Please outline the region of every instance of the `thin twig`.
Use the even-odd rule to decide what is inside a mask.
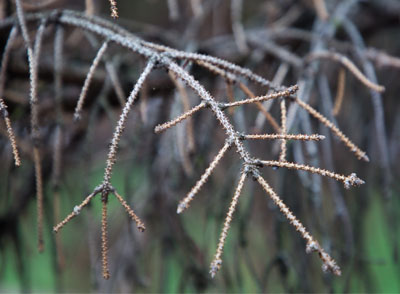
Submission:
[[[246,37],[241,19],[243,4],[243,0],[231,0],[231,17],[232,29],[234,36],[236,44],[240,52],[244,54],[247,53],[249,49],[246,43]]]
[[[227,96],[229,103],[231,103],[235,102],[233,86],[233,84],[227,80],[226,80],[225,84],[226,86],[226,90]],[[231,108],[227,111],[232,115],[234,112],[235,108]]]
[[[128,116],[134,102],[135,102],[138,95],[146,79],[151,72],[154,66],[154,60],[151,59],[147,64],[143,72],[142,72],[129,96],[120,116],[118,123],[114,132],[112,140],[110,145],[109,152],[107,158],[107,165],[105,171],[103,184],[106,186],[110,184],[111,177],[113,165],[115,164],[118,145],[125,127]]]
[[[36,185],[37,217],[37,222],[38,244],[38,251],[42,253],[44,249],[43,228],[43,186],[42,171],[40,155],[38,147],[34,147],[33,150],[34,165],[35,169]]]
[[[11,144],[13,156],[14,158],[14,162],[16,166],[20,166],[21,165],[21,161],[14,133],[11,125],[11,121],[8,114],[7,107],[4,102],[2,98],[0,96],[0,112],[2,115],[4,119],[6,126],[7,133],[9,140]]]
[[[287,133],[286,122],[287,117],[286,110],[286,103],[284,99],[283,98],[280,105],[281,111],[281,134],[284,135]],[[279,156],[279,160],[281,161],[285,161],[286,159],[286,154],[287,150],[286,141],[285,139],[281,139],[281,143],[280,145],[281,151]]]
[[[329,15],[326,7],[325,2],[324,0],[313,0],[313,2],[314,6],[319,18],[324,21],[326,21],[329,17]]]
[[[189,97],[187,92],[184,86],[181,81],[177,79],[175,75],[169,71],[169,75],[174,84],[179,92],[179,95],[181,99],[183,107],[183,109],[185,113],[189,111],[190,109]],[[195,147],[195,143],[193,127],[193,122],[191,118],[192,117],[188,117],[185,127],[188,144],[189,151],[193,151]]]
[[[339,71],[338,79],[338,83],[335,101],[334,107],[332,113],[335,117],[336,116],[339,114],[342,104],[344,97],[345,88],[346,80],[345,81],[346,75],[345,71],[342,67]]]
[[[317,141],[325,139],[325,136],[317,134],[308,135],[302,134],[252,134],[248,135],[244,135],[243,138],[246,139],[267,139],[274,140],[278,139],[285,140],[294,140],[309,141],[314,140],[312,141]]]
[[[102,244],[101,248],[102,248],[101,252],[102,256],[102,260],[103,278],[107,280],[110,278],[109,268],[108,261],[108,238],[107,233],[108,235],[107,228],[108,230],[107,217],[107,200],[102,200],[102,222],[101,227],[102,235],[101,233]]]
[[[255,103],[259,102],[266,101],[283,97],[287,97],[293,95],[298,89],[299,88],[295,85],[290,87],[286,90],[267,95],[263,96],[259,96],[254,98],[246,99],[238,101],[231,103],[227,103],[221,104],[221,107],[226,108],[231,107],[235,107],[240,106],[246,104]]]
[[[189,207],[190,202],[193,200],[195,195],[200,191],[201,187],[205,184],[207,180],[214,170],[224,155],[231,145],[232,143],[227,141],[215,157],[201,177],[185,198],[181,200],[178,206],[177,211],[178,214],[182,212]]]
[[[108,46],[108,42],[107,41],[102,44],[95,57],[89,70],[83,85],[75,110],[74,116],[75,120],[79,120],[81,118],[81,114],[84,102],[87,95],[88,90],[94,74]]]
[[[7,68],[9,63],[10,55],[13,45],[18,34],[18,27],[14,25],[11,30],[4,48],[2,57],[1,61],[0,78],[0,97],[3,97],[4,89],[5,88],[6,74]]]
[[[315,59],[321,59],[323,58],[333,60],[340,63],[344,66],[362,83],[367,87],[375,91],[380,92],[385,91],[385,87],[377,84],[368,79],[355,65],[352,61],[345,56],[341,54],[333,52],[325,51],[318,51],[320,52],[315,52],[309,55],[306,59],[309,62]]]
[[[143,222],[140,219],[134,212],[123,198],[115,189],[112,192],[116,197],[121,204],[125,209],[129,215],[136,224],[137,227],[140,232],[144,232],[145,230],[145,226]]]
[[[73,211],[63,220],[55,226],[53,227],[53,231],[56,233],[72,219],[80,213],[82,209],[83,208],[87,205],[88,205],[92,198],[98,194],[102,191],[102,187],[98,187],[82,201],[82,203],[74,207]]]
[[[228,233],[229,228],[233,218],[233,214],[235,211],[245,180],[247,176],[247,173],[243,171],[241,174],[239,182],[235,191],[235,193],[230,205],[228,212],[226,216],[223,228],[221,232],[217,248],[216,253],[212,262],[210,266],[210,273],[212,278],[214,278],[217,272],[220,268],[222,263],[222,258],[223,250]]]
[[[314,251],[318,252],[321,259],[323,263],[322,268],[324,272],[331,272],[339,276],[341,275],[341,271],[335,260],[327,253],[323,249],[315,239],[311,235],[306,229],[302,223],[298,220],[290,210],[283,202],[280,198],[259,173],[253,172],[255,178],[284,215],[295,228],[307,242],[306,252],[310,253]]]
[[[369,159],[365,152],[363,151],[358,147],[345,135],[330,121],[320,113],[313,108],[308,104],[304,102],[297,98],[295,98],[296,103],[316,118],[333,132],[349,149],[349,150],[355,154],[358,159],[363,159],[364,161],[369,162]]]
[[[267,120],[271,125],[275,131],[275,132],[280,133],[281,131],[279,124],[277,123],[275,119],[261,102],[256,102],[255,104]],[[241,82],[239,82],[239,88],[247,95],[251,98],[256,98],[255,94],[243,83]]]
[[[154,130],[155,133],[159,133],[165,130],[174,126],[184,120],[190,117],[195,113],[200,110],[206,107],[208,105],[204,102],[201,102],[201,103],[191,109],[185,113],[176,118],[175,119],[160,125],[157,125]]]
[[[256,162],[264,166],[279,167],[287,168],[289,169],[302,170],[328,177],[344,183],[345,188],[350,188],[350,186],[358,186],[365,183],[364,181],[357,177],[355,173],[353,173],[348,176],[341,175],[330,171],[319,168],[306,165],[300,164],[284,161],[276,161],[270,160],[268,161],[258,161]]]

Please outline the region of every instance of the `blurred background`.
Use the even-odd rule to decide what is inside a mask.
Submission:
[[[112,78],[101,62],[89,88],[82,121],[73,122],[73,112],[87,73],[101,43],[99,39],[71,26],[64,29],[61,112],[56,111],[54,79],[54,24],[45,32],[39,66],[39,98],[42,165],[44,182],[45,250],[39,254],[37,248],[35,179],[30,138],[29,71],[22,37],[18,36],[12,48],[0,91],[7,105],[22,157],[22,167],[15,168],[3,119],[0,124],[0,292],[333,292],[399,292],[400,206],[399,192],[400,126],[398,95],[400,91],[400,2],[395,0],[346,1],[298,0],[263,1],[211,0],[118,0],[119,20],[110,19],[109,2],[105,0],[23,0],[26,14],[56,9],[70,9],[104,17],[146,40],[189,52],[197,52],[219,57],[248,68],[265,78],[285,86],[300,84],[299,96],[334,122],[354,143],[367,152],[371,162],[360,161],[318,121],[301,109],[297,111],[288,133],[319,133],[326,136],[325,140],[314,143],[288,141],[288,161],[310,164],[346,175],[354,172],[367,183],[347,191],[340,182],[294,170],[263,168],[263,176],[324,248],[336,259],[342,270],[341,278],[322,272],[319,256],[305,253],[305,242],[283,216],[256,182],[247,178],[225,245],[222,268],[214,279],[210,278],[209,269],[223,224],[241,169],[240,158],[233,149],[226,154],[188,209],[178,216],[176,207],[195,184],[224,143],[225,133],[210,111],[204,110],[192,116],[193,142],[187,132],[187,121],[160,134],[154,134],[154,127],[184,112],[180,93],[164,69],[157,69],[150,76],[130,114],[125,132],[121,141],[112,183],[146,224],[146,232],[140,233],[117,201],[111,197],[109,203],[109,246],[110,280],[103,280],[101,272],[101,200],[97,198],[55,236],[52,227],[67,215],[102,181],[110,140],[122,108]],[[141,57],[112,43],[107,53],[107,59],[114,68],[126,98],[146,63]],[[228,113],[237,131],[249,133],[274,133],[273,128],[256,107],[249,105]],[[218,101],[226,101],[228,87],[224,78],[196,65],[188,64],[186,68]],[[346,55],[370,80],[384,86],[386,91],[379,93],[369,89],[339,63],[331,59],[312,59],[321,50]],[[9,19],[15,16],[14,1],[3,0],[0,5],[0,49],[3,53],[11,28]],[[245,142],[252,155],[267,160],[277,160],[279,153],[278,142],[272,141]],[[332,112],[341,87],[344,91],[342,106],[336,113]],[[270,113],[280,122],[279,103],[270,105]],[[265,94],[267,89],[250,83],[248,87],[257,95]],[[191,91],[187,90],[190,106],[198,105],[200,99]],[[237,85],[232,85],[236,100],[246,97]],[[54,158],[54,146],[62,146],[61,158]],[[31,22],[28,27],[33,37],[38,23]],[[60,160],[60,174],[55,175],[54,162]]]

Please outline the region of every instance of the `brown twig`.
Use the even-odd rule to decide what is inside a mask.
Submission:
[[[339,113],[343,102],[345,89],[346,80],[345,82],[346,75],[344,69],[341,68],[339,71],[338,79],[338,83],[335,101],[334,107],[332,113],[336,117]]]
[[[201,187],[205,184],[207,180],[214,170],[226,152],[232,144],[232,143],[227,141],[215,157],[199,180],[184,199],[180,202],[178,206],[177,211],[178,214],[182,212],[189,207],[190,202],[193,200],[195,195],[200,191]]]
[[[253,98],[246,99],[238,101],[231,103],[227,103],[220,105],[224,108],[241,106],[241,105],[260,102],[266,101],[283,97],[287,97],[292,95],[298,90],[298,86],[295,85],[290,87],[286,90],[281,91],[267,95],[263,96],[260,96]]]
[[[278,139],[283,140],[292,140],[311,141],[309,140],[317,141],[325,139],[325,136],[317,134],[308,135],[302,134],[251,134],[249,135],[244,135],[243,138],[246,139],[267,139],[274,140]]]
[[[37,211],[37,222],[38,244],[38,250],[39,252],[43,252],[44,248],[43,229],[43,213],[44,215],[43,208],[43,186],[42,171],[40,155],[38,147],[34,147],[33,150],[33,154],[35,170],[36,183]]]
[[[102,202],[102,219],[101,232],[102,232],[101,236],[102,242],[101,240],[102,246],[101,245],[102,250],[101,252],[102,256],[102,260],[103,278],[107,280],[110,278],[109,268],[108,261],[108,238],[107,233],[108,235],[107,228],[108,227],[107,220],[107,199],[103,199]]]
[[[329,15],[326,7],[325,2],[324,0],[313,0],[313,2],[314,6],[319,18],[324,21],[326,21],[329,17]]]
[[[283,98],[280,104],[281,112],[281,134],[284,135],[287,133],[286,122],[287,117],[286,110],[286,103],[284,99]],[[286,139],[281,139],[281,143],[280,145],[281,151],[279,156],[279,160],[281,161],[285,161],[286,159],[287,146],[286,145]]]
[[[321,58],[333,60],[340,63],[344,66],[362,83],[368,88],[378,92],[382,92],[385,91],[385,87],[377,84],[368,79],[355,65],[352,61],[345,56],[341,54],[333,52],[327,51],[318,51],[320,52],[315,52],[307,56],[306,61],[309,62],[315,59],[323,59]]]
[[[297,98],[295,98],[296,103],[316,118],[333,132],[349,149],[352,152],[356,155],[358,159],[362,159],[367,162],[369,162],[369,159],[365,152],[363,151],[359,148],[345,135],[330,121],[317,111],[308,104],[304,102]]]
[[[302,223],[298,220],[290,210],[283,202],[280,198],[259,173],[253,173],[255,178],[275,204],[277,205],[280,210],[289,221],[307,242],[306,252],[310,253],[314,251],[318,252],[323,264],[322,268],[324,272],[328,271],[340,276],[341,272],[340,267],[336,263],[334,259],[327,253],[323,249],[315,239],[311,235],[306,229]]]
[[[354,172],[348,176],[341,175],[330,171],[319,168],[306,165],[300,164],[284,161],[275,161],[271,160],[269,161],[258,161],[259,164],[266,166],[277,167],[281,167],[298,170],[302,170],[328,177],[343,182],[346,189],[350,188],[350,186],[358,186],[365,183],[364,181],[358,178]]]
[[[112,192],[114,192],[113,193],[132,219],[134,221],[135,221],[137,227],[140,232],[144,232],[145,230],[146,229],[144,224],[140,219],[129,206],[127,203],[119,193],[114,189]]]
[[[174,126],[184,120],[190,117],[195,113],[200,110],[206,107],[208,105],[204,102],[201,102],[201,103],[191,109],[178,117],[170,121],[160,125],[157,125],[154,130],[155,133],[159,133]]]
[[[236,189],[227,214],[225,220],[223,228],[221,232],[215,256],[210,266],[210,273],[212,278],[214,278],[217,272],[220,268],[222,263],[222,258],[223,250],[228,233],[229,228],[232,221],[235,210],[246,178],[247,177],[247,173],[243,171],[240,176],[240,179]]]
[[[93,192],[86,197],[79,205],[75,206],[72,212],[63,220],[55,226],[53,227],[53,231],[56,233],[63,227],[71,220],[76,216],[79,215],[82,209],[83,208],[88,205],[93,197],[94,197],[102,191],[102,187],[98,186],[100,187],[95,188]]]
[[[12,149],[14,160],[16,166],[20,166],[21,162],[19,153],[14,133],[11,125],[11,121],[8,114],[7,107],[4,102],[2,98],[0,98],[0,112],[2,115],[4,119],[6,126],[7,133]]]
[[[265,108],[263,104],[259,102],[255,102],[257,103],[255,104],[271,125],[275,131],[275,132],[280,133],[281,131],[279,124],[277,123],[275,119],[266,108]],[[241,82],[239,82],[239,88],[247,95],[251,98],[256,98],[255,94],[243,83]]]

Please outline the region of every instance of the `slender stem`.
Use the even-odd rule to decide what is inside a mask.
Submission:
[[[107,158],[107,165],[105,170],[104,179],[104,185],[106,186],[110,184],[110,182],[113,166],[115,164],[118,145],[125,127],[128,116],[134,102],[135,102],[139,92],[143,85],[146,79],[151,72],[154,66],[154,60],[150,59],[147,64],[144,70],[140,76],[128,98],[120,116],[118,123],[114,132],[109,151]]]
[[[233,216],[244,184],[244,182],[247,176],[247,172],[242,172],[234,196],[232,200],[227,214],[225,220],[223,228],[221,232],[218,244],[216,253],[210,267],[210,273],[212,278],[214,278],[217,272],[220,268],[222,263],[222,255],[224,246],[228,233]]]

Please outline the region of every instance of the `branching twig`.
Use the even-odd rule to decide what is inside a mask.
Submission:
[[[319,135],[287,134],[290,123],[286,123],[286,106],[284,98],[290,98],[333,131],[358,157],[367,160],[366,154],[359,149],[334,125],[308,104],[293,96],[298,89],[297,85],[290,87],[279,86],[257,75],[249,69],[243,68],[221,59],[202,54],[182,52],[168,47],[144,41],[113,24],[95,17],[88,18],[81,14],[67,11],[52,16],[49,21],[56,21],[61,25],[70,25],[96,35],[107,41],[99,51],[92,65],[93,70],[89,70],[86,80],[90,81],[99,60],[108,43],[115,43],[139,55],[148,62],[137,81],[122,111],[111,142],[107,159],[103,182],[79,205],[75,207],[73,212],[53,228],[55,232],[59,231],[64,225],[78,214],[82,208],[88,204],[95,195],[100,194],[103,207],[102,212],[102,246],[103,276],[106,280],[110,276],[108,267],[107,212],[107,204],[110,194],[114,194],[141,231],[145,226],[111,184],[111,177],[116,158],[118,146],[127,121],[129,113],[146,79],[155,66],[166,69],[174,78],[179,91],[178,80],[194,91],[200,98],[201,102],[189,111],[187,106],[184,114],[169,122],[157,126],[154,132],[160,132],[169,128],[190,117],[199,110],[206,108],[211,111],[225,132],[226,142],[199,180],[178,206],[177,210],[178,214],[188,207],[190,203],[210,176],[226,152],[230,147],[235,148],[242,162],[244,169],[227,215],[215,258],[211,265],[211,274],[214,275],[221,265],[223,247],[236,205],[246,177],[249,173],[257,180],[286,217],[296,228],[307,242],[307,251],[318,251],[322,260],[324,269],[339,275],[341,271],[333,259],[325,252],[281,200],[259,173],[259,169],[263,166],[275,166],[307,171],[329,177],[344,183],[346,187],[352,185],[356,186],[364,183],[354,174],[345,176],[319,168],[286,161],[286,144],[286,140],[320,140],[325,137]],[[282,127],[275,127],[278,134],[244,135],[238,132],[223,110],[227,108],[256,102],[261,111],[269,113],[267,108],[259,106],[263,106],[259,102],[282,98],[281,109]],[[177,64],[181,61],[193,62],[220,76],[230,83],[238,83],[242,90],[250,98],[238,101],[231,101],[234,95],[228,95],[230,101],[226,103],[217,101],[187,70]],[[282,151],[279,161],[262,161],[252,157],[243,141],[246,139],[277,139],[282,140]],[[31,96],[32,112],[38,112],[33,102],[37,101],[36,91],[37,85],[37,68],[36,51],[32,52],[22,9],[18,8],[17,12],[22,34],[28,49],[31,75]],[[249,89],[242,82],[243,77],[249,81],[262,86],[265,94],[269,88],[275,92],[267,95],[255,97]],[[32,119],[32,126],[37,126],[38,122]],[[340,61],[346,66],[352,68],[346,62]],[[82,93],[88,90],[83,85]],[[20,0],[16,0],[17,6],[21,4]],[[37,36],[35,44],[41,39]],[[114,0],[109,3],[116,5]],[[34,16],[28,20],[35,20]]]

